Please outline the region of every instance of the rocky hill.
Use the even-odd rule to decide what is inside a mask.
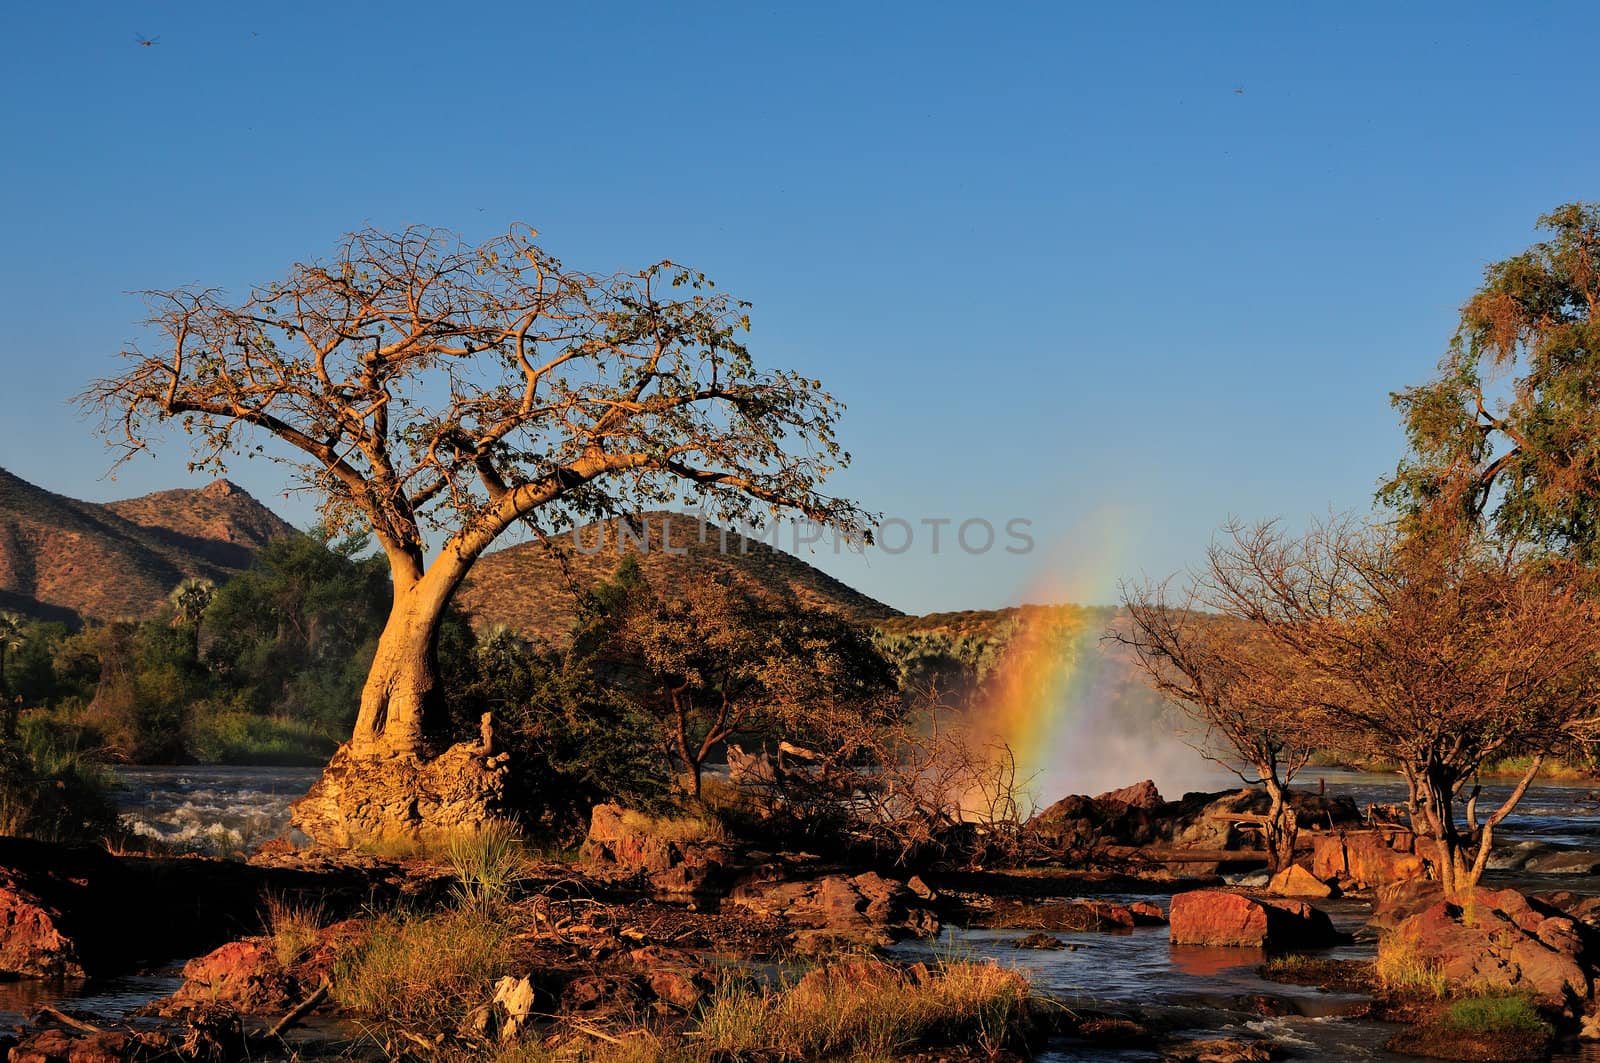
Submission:
[[[272,538],[294,529],[238,486],[221,479],[202,489],[164,491],[129,500],[102,504],[86,502],[55,494],[0,469],[0,608],[40,617],[70,621],[142,615],[188,575],[220,579],[248,565],[254,551]]]
[[[898,611],[857,591],[788,552],[682,513],[656,511],[632,519],[620,533],[617,519],[593,523],[551,540],[521,543],[482,556],[454,600],[479,629],[502,623],[521,635],[559,645],[569,636],[577,614],[577,596],[613,574],[627,553],[638,556],[643,573],[659,593],[671,594],[674,587],[719,572],[733,572],[754,580],[773,594],[808,606],[829,608],[857,620],[877,620],[900,615]]]

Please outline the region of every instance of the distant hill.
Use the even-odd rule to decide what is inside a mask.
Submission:
[[[200,489],[166,491],[103,505],[57,495],[0,469],[0,607],[51,620],[111,619],[144,614],[185,577],[202,576],[219,580],[247,566],[255,550],[272,538],[293,532],[292,527],[236,485],[222,479]]]
[[[873,621],[899,616],[898,611],[851,588],[790,553],[686,514],[660,511],[637,516],[620,534],[617,518],[594,523],[555,538],[553,547],[540,540],[518,544],[481,556],[454,600],[480,630],[501,623],[524,637],[559,644],[568,639],[577,614],[577,596],[613,574],[627,554],[637,555],[646,578],[662,593],[717,572],[732,572],[752,580],[775,595],[813,607],[828,608],[856,620]]]

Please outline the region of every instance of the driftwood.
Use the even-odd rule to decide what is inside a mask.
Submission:
[[[81,1032],[95,1034],[105,1032],[103,1028],[75,1018],[48,1004],[37,1006],[33,1013],[33,1018],[47,1017]]]
[[[267,1031],[267,1037],[278,1037],[301,1020],[325,999],[330,991],[332,985],[325,977],[316,989],[284,1016]]]

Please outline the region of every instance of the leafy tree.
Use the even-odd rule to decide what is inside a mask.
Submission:
[[[212,633],[205,660],[220,684],[239,693],[255,712],[285,715],[337,731],[351,725],[379,632],[383,627],[390,589],[384,559],[370,555],[370,538],[359,533],[337,538],[320,525],[307,533],[273,539],[259,551],[250,569],[223,584],[206,613]]]
[[[25,642],[24,622],[20,614],[9,612],[0,612],[0,713],[4,713],[4,738],[10,739],[16,736],[16,710],[6,678],[6,657],[9,652],[21,649]]]
[[[1434,379],[1395,394],[1411,451],[1380,495],[1408,515],[1412,531],[1464,519],[1474,524],[1485,519],[1505,537],[1557,549],[1591,566],[1600,561],[1600,270],[1600,206],[1572,202],[1538,219],[1551,238],[1485,269],[1484,282],[1463,307],[1458,328]]]
[[[329,261],[311,261],[233,303],[211,288],[149,293],[157,349],[128,351],[126,371],[92,386],[82,399],[131,452],[146,447],[151,424],[175,419],[191,434],[199,467],[221,469],[241,450],[268,436],[301,483],[319,495],[331,527],[365,526],[383,550],[392,574],[392,603],[363,692],[350,756],[423,756],[430,721],[439,718],[436,647],[445,605],[480,553],[518,520],[557,530],[596,513],[641,510],[687,493],[703,497],[724,519],[747,519],[760,508],[785,507],[854,531],[861,517],[854,505],[822,492],[824,478],[848,459],[833,435],[840,405],[814,381],[791,372],[761,370],[738,336],[749,325],[745,304],[715,292],[703,274],[666,261],[629,273],[603,275],[571,270],[533,244],[534,231],[520,227],[474,248],[439,230],[412,228],[393,234],[368,229],[345,236]],[[443,542],[430,562],[424,531],[439,528]]]
[[[659,597],[640,575],[629,578],[625,596],[610,612],[613,657],[641,704],[659,721],[664,745],[688,772],[690,794],[699,798],[704,763],[715,749],[738,735],[756,733],[778,739],[805,738],[808,715],[882,704],[882,698],[894,689],[892,666],[877,652],[867,631],[835,614],[769,598],[762,590],[728,579],[704,579],[690,583],[674,598]]]

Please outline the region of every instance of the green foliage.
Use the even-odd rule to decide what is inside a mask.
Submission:
[[[0,674],[32,715],[48,717],[53,728],[84,748],[102,746],[119,758],[134,762],[319,763],[334,749],[333,735],[348,731],[388,604],[388,579],[383,562],[367,556],[367,540],[358,536],[337,540],[320,530],[274,540],[261,550],[253,568],[218,587],[205,580],[184,580],[161,608],[143,619],[118,621],[71,633],[61,624],[26,623]]]
[[[25,836],[50,841],[68,842],[103,839],[118,833],[118,814],[109,794],[113,782],[100,764],[71,743],[71,738],[27,716],[20,721],[15,735],[0,738],[0,835]]]
[[[1600,206],[1572,202],[1538,219],[1550,238],[1485,269],[1484,283],[1461,310],[1459,327],[1434,379],[1395,394],[1410,451],[1379,496],[1404,514],[1415,530],[1424,531],[1459,520],[1486,520],[1499,534],[1562,551],[1589,565],[1600,561],[1600,313]]]
[[[520,835],[511,823],[491,822],[477,830],[453,835],[448,842],[448,858],[457,879],[456,891],[459,908],[479,911],[487,917],[499,911],[511,897],[512,891],[523,869],[524,859]]]
[[[1519,1032],[1526,1033],[1548,1033],[1551,1027],[1539,1014],[1532,1000],[1527,995],[1484,994],[1465,997],[1451,1001],[1445,1012],[1445,1022],[1456,1029],[1470,1033],[1486,1034]]]

